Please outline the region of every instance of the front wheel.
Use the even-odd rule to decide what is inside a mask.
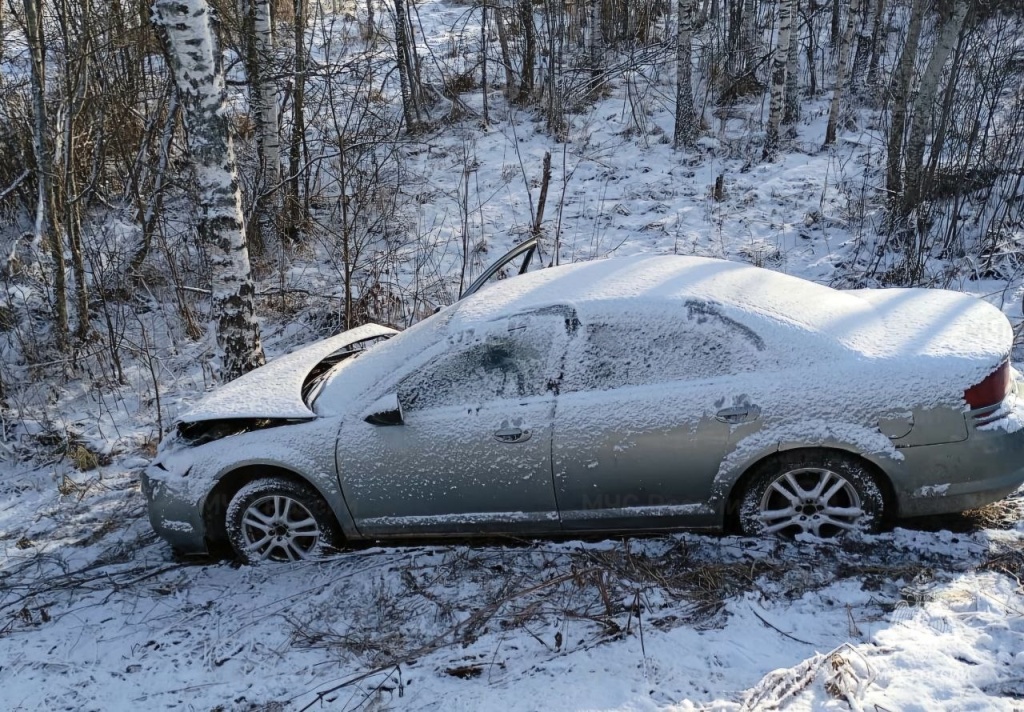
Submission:
[[[226,510],[226,529],[229,541],[239,558],[249,564],[264,561],[295,561],[318,557],[339,544],[341,537],[333,514],[319,494],[308,485],[281,477],[266,477],[247,483],[233,497]]]
[[[868,466],[853,456],[842,452],[813,450],[782,453],[759,464],[740,500],[739,525],[743,533],[749,535],[773,535],[790,538],[800,534],[807,534],[824,539],[837,537],[851,531],[878,531],[889,514],[885,495],[881,486]]]

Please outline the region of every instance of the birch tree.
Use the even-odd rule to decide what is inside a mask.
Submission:
[[[861,0],[852,0],[847,14],[847,22],[840,41],[839,56],[837,66],[835,83],[826,130],[824,145],[828,146],[835,143],[838,119],[843,91],[847,82],[847,71],[853,38],[858,22]]]
[[[969,7],[969,0],[957,0],[948,16],[942,24],[927,64],[921,76],[912,116],[905,158],[905,182],[900,214],[904,217],[916,208],[921,198],[921,178],[927,133],[942,70],[952,51],[967,15]]]
[[[222,66],[209,5],[205,0],[155,0],[154,20],[163,31],[166,56],[174,77],[189,138],[189,148],[194,166],[199,198],[199,237],[207,253],[213,275],[211,303],[216,324],[216,338],[221,358],[221,376],[226,379],[234,378],[262,364],[264,357],[254,310],[254,295],[234,153],[226,114],[227,98]]]
[[[782,124],[789,126],[796,124],[800,118],[801,110],[799,92],[799,51],[800,47],[799,34],[796,25],[799,14],[799,0],[793,0],[793,20],[794,26],[791,30],[787,60],[784,109]],[[795,138],[795,127],[792,131]]]
[[[258,167],[253,198],[256,229],[251,231],[253,251],[259,251],[264,243],[265,235],[272,230],[278,189],[281,179],[281,150],[277,88],[273,75],[274,43],[269,0],[248,0],[245,15],[245,34],[244,38],[250,109],[254,124],[258,159]]]
[[[68,347],[68,324],[67,293],[63,241],[56,229],[53,212],[51,153],[47,141],[46,79],[45,46],[43,34],[42,0],[24,0],[25,28],[31,71],[31,88],[33,104],[33,151],[36,164],[37,195],[34,230],[34,244],[46,244],[53,260],[54,289],[53,314],[57,345],[62,351]]]
[[[770,109],[762,160],[775,160],[778,152],[779,132],[785,106],[785,90],[793,11],[795,0],[781,0],[779,7],[779,24],[777,44],[772,63]]]
[[[927,0],[913,0],[910,13],[905,41],[897,63],[897,68],[892,80],[892,108],[889,135],[887,145],[887,191],[890,200],[895,200],[902,192],[902,177],[901,166],[903,142],[907,115],[909,111],[910,89]]]
[[[677,53],[677,82],[674,139],[674,148],[692,148],[699,132],[698,119],[694,106],[692,84],[692,30],[694,6],[694,0],[677,0],[678,22]]]

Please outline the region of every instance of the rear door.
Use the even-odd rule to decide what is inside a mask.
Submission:
[[[554,482],[563,528],[600,530],[716,526],[720,523],[709,503],[712,482],[730,446],[730,432],[740,425],[746,433],[757,425],[761,410],[738,386],[733,373],[755,368],[764,345],[755,333],[722,315],[715,305],[692,301],[665,312],[615,313],[589,320],[567,354],[565,378],[558,398],[553,439]]]
[[[398,377],[380,396],[396,393],[401,407],[400,422],[388,425],[353,418],[342,424],[337,457],[344,494],[357,527],[365,535],[539,531],[554,531],[560,528],[551,477],[551,442],[556,384],[568,339],[565,320],[559,313],[522,315],[456,333],[423,361]]]

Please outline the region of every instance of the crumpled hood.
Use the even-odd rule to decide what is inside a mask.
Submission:
[[[208,420],[258,418],[306,419],[316,417],[302,399],[302,387],[308,373],[321,361],[335,352],[363,340],[398,333],[395,329],[373,324],[367,324],[293,351],[218,388],[198,402],[194,407],[179,418],[179,422],[190,423]]]

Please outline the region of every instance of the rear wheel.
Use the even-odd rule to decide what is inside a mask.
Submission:
[[[782,453],[759,464],[740,500],[739,522],[742,533],[750,535],[773,535],[790,538],[802,533],[821,538],[834,538],[851,531],[878,531],[889,513],[882,487],[869,467],[854,456],[838,451],[804,450]]]
[[[232,499],[227,508],[225,520],[228,539],[239,558],[248,563],[264,561],[296,561],[319,557],[340,543],[341,538],[336,521],[327,504],[313,488],[303,483],[280,477],[268,477],[255,480],[243,486]]]

